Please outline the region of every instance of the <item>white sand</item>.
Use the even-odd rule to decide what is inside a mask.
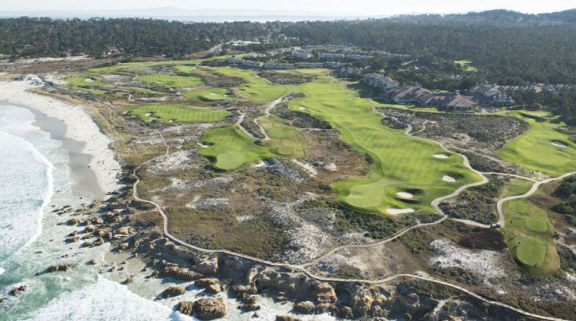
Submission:
[[[446,159],[450,156],[443,154],[436,154],[432,157],[439,159]]]
[[[445,182],[451,183],[455,183],[456,181],[456,179],[450,176],[444,175],[446,176],[443,176],[442,180]]]
[[[117,176],[121,168],[109,146],[112,141],[108,136],[104,135],[88,113],[81,107],[72,105],[57,99],[27,91],[37,87],[29,82],[25,81],[0,81],[0,101],[11,104],[22,105],[36,110],[54,118],[61,120],[66,127],[66,137],[85,144],[82,153],[90,155],[91,159],[89,165],[97,178],[97,182],[101,189],[106,193],[114,191],[118,188]]]
[[[392,215],[408,214],[416,211],[412,208],[399,209],[397,208],[390,208],[385,211],[389,214]]]
[[[568,146],[560,142],[554,141],[552,142],[551,143],[551,144],[557,147],[563,148],[567,148]]]
[[[295,159],[292,159],[292,162],[305,170],[311,177],[315,177],[317,174],[317,170],[310,164],[301,162]]]
[[[398,192],[394,195],[399,198],[402,199],[413,199],[414,195],[410,193],[404,192]]]

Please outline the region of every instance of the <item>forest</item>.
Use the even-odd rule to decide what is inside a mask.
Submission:
[[[368,50],[379,50],[410,55],[413,61],[427,64],[430,68],[417,73],[403,71],[403,61],[384,60],[371,62],[373,70],[384,70],[399,81],[411,83],[418,82],[431,89],[464,90],[481,81],[502,84],[518,85],[536,82],[555,84],[576,84],[576,10],[552,14],[542,15],[526,15],[505,11],[500,11],[463,15],[436,16],[432,15],[398,17],[387,19],[287,22],[269,22],[187,23],[163,20],[129,18],[117,19],[96,18],[85,20],[78,19],[58,20],[46,18],[20,18],[0,19],[0,53],[12,59],[23,57],[63,56],[73,54],[86,54],[95,58],[113,55],[122,58],[160,56],[172,58],[183,57],[191,53],[206,50],[218,44],[233,40],[259,40],[263,45],[251,46],[249,50],[261,50],[278,47],[326,44],[339,44],[356,46]],[[563,96],[522,97],[521,103],[547,105],[569,123],[575,123],[574,92]],[[451,76],[458,72],[453,63],[460,60],[473,61],[475,71],[457,79]]]

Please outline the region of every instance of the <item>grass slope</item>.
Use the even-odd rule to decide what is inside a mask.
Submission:
[[[558,176],[568,172],[576,171],[576,145],[569,140],[568,136],[556,130],[563,125],[552,123],[550,116],[546,113],[538,112],[515,112],[511,114],[520,118],[529,123],[530,129],[520,136],[509,142],[499,151],[499,156],[505,160],[531,170],[539,171],[551,175]],[[558,147],[551,143],[556,141],[561,142],[567,146],[566,148]]]
[[[137,77],[136,80],[154,86],[159,86],[167,88],[186,88],[199,86],[203,84],[202,80],[200,78],[193,76],[179,76],[164,74],[145,74]]]
[[[255,71],[244,70],[228,67],[217,67],[204,70],[210,70],[231,77],[236,77],[244,79],[247,82],[234,89],[235,96],[245,99],[254,104],[261,105],[272,101],[284,95],[289,92],[290,86],[282,86],[273,84],[267,80],[256,76]]]
[[[278,155],[299,158],[304,158],[306,154],[305,145],[306,147],[306,140],[300,131],[283,123],[281,119],[272,116],[271,118],[259,119],[259,123],[264,127],[271,140],[265,144],[273,153]]]
[[[223,111],[215,110],[207,108],[195,107],[191,107],[183,105],[173,104],[154,104],[152,105],[144,105],[131,108],[130,111],[132,114],[136,115],[146,122],[149,122],[154,119],[157,119],[162,122],[168,122],[174,120],[174,121],[191,123],[212,122],[222,121],[230,113]]]
[[[188,90],[181,92],[185,97],[192,102],[203,103],[216,103],[220,102],[229,101],[233,99],[233,95],[229,94],[227,89],[223,88],[207,88],[205,89],[200,89]]]
[[[389,208],[430,208],[430,202],[437,197],[450,193],[463,184],[481,179],[463,166],[463,159],[455,154],[449,154],[449,159],[435,159],[434,154],[448,154],[435,143],[418,138],[406,136],[403,131],[386,127],[381,122],[382,117],[372,112],[370,102],[359,97],[357,93],[347,88],[345,84],[325,75],[319,75],[314,82],[303,84],[298,88],[307,97],[291,101],[290,108],[297,110],[301,107],[306,107],[305,111],[328,122],[339,131],[343,140],[370,157],[371,161],[370,171],[367,177],[347,178],[332,185],[340,199],[352,206],[371,211],[384,212]],[[402,191],[408,191],[415,195],[415,200],[407,202],[396,198],[395,194]],[[447,183],[442,180],[444,174],[457,178],[457,183]]]
[[[519,199],[506,202],[503,207],[506,217],[506,225],[504,229],[508,245],[517,261],[523,266],[534,273],[549,273],[555,271],[559,268],[560,263],[553,239],[554,229],[545,210],[539,207],[529,199]]]
[[[275,156],[266,147],[260,146],[255,143],[256,140],[245,133],[235,126],[229,127],[216,128],[208,131],[204,136],[202,140],[203,144],[208,145],[208,147],[201,149],[201,154],[215,159],[214,167],[223,170],[233,170],[255,162],[262,159]]]

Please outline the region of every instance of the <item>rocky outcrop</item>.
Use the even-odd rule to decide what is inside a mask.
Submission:
[[[199,279],[195,281],[195,285],[203,289],[207,292],[209,293],[216,294],[222,292],[225,288],[223,284],[221,283],[219,279],[213,278],[207,278],[203,279]]]
[[[172,286],[174,287],[170,287],[163,291],[161,295],[164,298],[170,298],[182,295],[187,292],[186,291],[185,288],[176,286]]]
[[[316,308],[313,302],[307,301],[302,301],[304,302],[299,302],[294,305],[294,311],[304,314],[311,314],[316,311],[315,310]]]
[[[66,272],[75,267],[77,265],[73,264],[55,264],[50,266],[46,269],[45,273],[64,272]]]
[[[204,274],[212,275],[217,273],[218,271],[218,257],[216,256],[214,257],[205,259],[200,261],[191,268],[199,273]]]
[[[176,308],[177,310],[183,314],[192,316],[193,314],[193,310],[194,302],[188,301],[183,301],[179,302]]]
[[[166,265],[163,272],[165,276],[167,276],[182,280],[193,281],[202,278],[202,275],[185,268],[181,268],[177,266],[171,265]]]
[[[298,318],[290,316],[276,316],[275,321],[303,321],[299,318]]]
[[[8,295],[13,296],[18,296],[22,294],[27,290],[27,286],[25,285],[21,285],[13,288],[8,292]]]
[[[314,286],[313,295],[317,303],[333,303],[337,301],[337,297],[335,289],[329,284],[327,283],[319,283]]]
[[[261,309],[260,305],[257,304],[258,301],[260,297],[256,295],[252,295],[244,294],[238,299],[244,303],[238,307],[243,311],[256,311]]]
[[[203,320],[212,320],[220,318],[225,317],[227,313],[227,309],[224,300],[221,298],[204,298],[198,300],[194,302],[193,308],[194,314],[198,319]]]

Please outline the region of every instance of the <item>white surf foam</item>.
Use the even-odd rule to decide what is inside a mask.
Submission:
[[[41,148],[47,151],[59,146],[51,140],[48,133],[39,131],[31,125],[34,120],[34,115],[28,110],[11,106],[1,106],[0,117],[0,149],[3,153],[0,163],[0,257],[4,257],[25,246],[37,238],[41,231],[42,216],[53,195],[53,165],[37,148]]]
[[[129,291],[126,287],[103,278],[99,278],[95,283],[80,289],[62,294],[30,315],[26,320],[31,321],[41,320],[62,321],[74,320],[89,321],[99,321],[103,320],[112,321],[148,321],[192,320],[192,318],[183,315],[162,304],[147,300]]]

